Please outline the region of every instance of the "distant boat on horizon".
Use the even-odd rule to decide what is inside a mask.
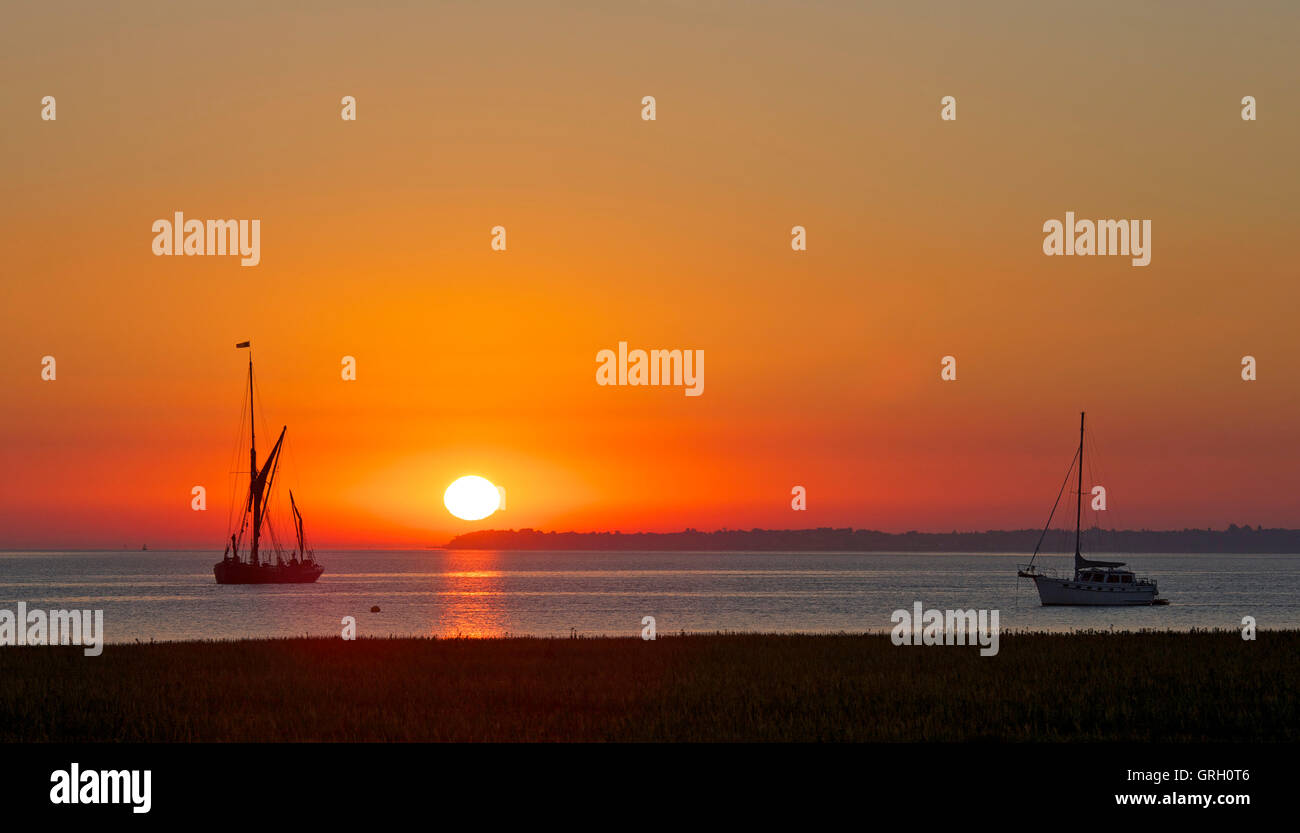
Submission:
[[[1075,605],[1080,606],[1144,606],[1169,604],[1167,600],[1158,598],[1157,582],[1153,579],[1136,575],[1132,570],[1123,569],[1124,562],[1093,560],[1083,557],[1081,550],[1081,522],[1083,487],[1084,424],[1085,412],[1080,413],[1080,441],[1077,453],[1066,475],[1067,484],[1072,470],[1077,467],[1076,517],[1074,567],[1072,577],[1061,576],[1053,570],[1038,567],[1034,563],[1059,505],[1060,493],[1028,564],[1020,565],[1017,572],[1018,577],[1032,579],[1035,583],[1043,606]]]
[[[222,560],[213,566],[216,583],[224,584],[314,583],[324,570],[315,558],[314,551],[306,547],[303,521],[290,490],[289,495],[296,536],[297,548],[286,557],[272,531],[272,552],[274,559],[264,557],[261,547],[261,538],[287,426],[283,427],[276,443],[262,465],[258,465],[255,435],[253,367],[250,342],[240,342],[236,348],[250,348],[248,372],[248,407],[250,434],[250,464],[248,493],[240,518],[238,531],[228,530],[229,538]]]

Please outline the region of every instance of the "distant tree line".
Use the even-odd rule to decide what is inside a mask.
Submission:
[[[533,529],[477,531],[459,535],[445,545],[450,549],[689,551],[956,552],[1031,553],[1043,535],[1043,552],[1073,552],[1074,530],[1051,530],[1045,537],[1041,529],[998,530],[938,533],[922,532],[889,533],[875,530],[829,527],[802,530],[722,529],[710,532],[689,528],[673,533],[569,532],[545,532]],[[1085,552],[1178,553],[1300,553],[1300,529],[1270,529],[1232,524],[1227,529],[1137,530],[1085,530]]]

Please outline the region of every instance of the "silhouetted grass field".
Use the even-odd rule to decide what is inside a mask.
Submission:
[[[1300,631],[1261,631],[1256,642],[1243,641],[1237,633],[1002,634],[1000,654],[984,659],[974,647],[899,647],[878,635],[700,635],[605,639],[361,639],[320,639],[107,645],[101,657],[84,657],[80,648],[12,647],[0,649],[0,741],[1297,741],[1300,737],[1297,679]]]

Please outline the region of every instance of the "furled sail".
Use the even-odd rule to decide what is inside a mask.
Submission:
[[[1076,552],[1075,557],[1075,571],[1088,568],[1102,568],[1119,567],[1124,566],[1125,562],[1119,562],[1096,560],[1092,560],[1085,558],[1080,554]]]
[[[302,517],[297,507],[291,489],[289,493],[291,507],[294,518],[297,537],[298,551],[301,557],[306,557],[306,552],[304,540],[303,522]]]
[[[259,543],[262,523],[269,494],[265,494],[269,480],[273,477],[287,426],[282,431],[275,445],[261,469],[251,481],[249,499],[253,512],[252,546],[250,555],[252,563],[259,564]]]

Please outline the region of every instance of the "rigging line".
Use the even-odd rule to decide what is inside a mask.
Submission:
[[[1113,495],[1110,486],[1106,486],[1107,490],[1107,516],[1114,519],[1110,524],[1110,534],[1112,550],[1118,552],[1120,549],[1118,544],[1120,540],[1119,530],[1123,529],[1123,524],[1121,523],[1122,513],[1116,513],[1112,506],[1110,499]],[[1108,469],[1103,466],[1098,445],[1094,438],[1093,443],[1094,467],[1100,482],[1104,485],[1110,482]]]
[[[1103,528],[1103,520],[1104,516],[1100,510],[1093,510],[1093,524],[1096,531],[1094,536],[1095,540],[1094,552],[1113,551],[1108,531]],[[1089,458],[1089,472],[1091,488],[1101,485],[1105,488],[1104,481],[1099,470],[1094,429],[1093,436],[1088,437]],[[1109,501],[1109,492],[1107,492],[1107,500]]]
[[[1059,505],[1059,501],[1064,492],[1065,488],[1069,481],[1070,475],[1074,470],[1075,461],[1081,456],[1082,447],[1075,452],[1066,474],[1065,479],[1059,492],[1046,525],[1040,537],[1030,561],[1031,565],[1039,552],[1047,532],[1050,528],[1055,512]]]
[[[1091,543],[1091,552],[1100,553],[1113,550],[1111,537],[1101,524],[1103,516],[1099,510],[1093,509],[1090,501],[1089,508],[1092,525],[1089,531],[1089,536]],[[1098,464],[1099,457],[1095,437],[1095,428],[1086,438],[1086,461],[1087,469],[1086,474],[1091,489],[1101,484],[1105,489],[1105,479]],[[1107,499],[1109,499],[1109,490],[1107,490]]]
[[[279,465],[281,474],[279,481],[289,482],[296,470],[293,460],[291,446],[291,442],[286,430],[282,446]],[[296,523],[291,516],[290,521],[294,540],[296,541],[297,530]],[[280,499],[280,504],[283,511],[284,499]]]
[[[279,545],[274,534],[274,528],[271,522],[272,499],[275,493],[275,481],[273,480],[267,484],[267,492],[262,516],[263,526],[270,534],[272,546],[278,551]],[[275,434],[269,430],[266,420],[267,407],[256,376],[253,376],[252,394],[263,403],[259,415],[263,422],[263,435],[269,437]],[[282,444],[281,454],[284,450]]]
[[[267,408],[264,397],[261,393],[260,386],[255,376],[253,382],[257,399],[263,403],[260,413],[263,423],[264,436],[274,436],[274,433],[268,430],[268,425],[265,419]]]
[[[227,537],[228,539],[233,525],[233,502],[236,489],[235,478],[232,476],[228,478],[228,491],[229,495],[228,512]],[[229,474],[230,476],[236,474],[233,470],[237,462],[234,455],[238,454],[240,444],[242,437],[242,424],[236,429],[236,436],[233,448]],[[242,406],[241,408],[241,424],[242,422]]]
[[[239,474],[234,470],[238,465],[238,455],[242,448],[243,426],[243,418],[247,409],[247,391],[243,391],[243,401],[231,463],[232,474]],[[227,539],[229,538],[233,529],[234,506],[237,493],[237,478],[230,477],[228,513]]]

